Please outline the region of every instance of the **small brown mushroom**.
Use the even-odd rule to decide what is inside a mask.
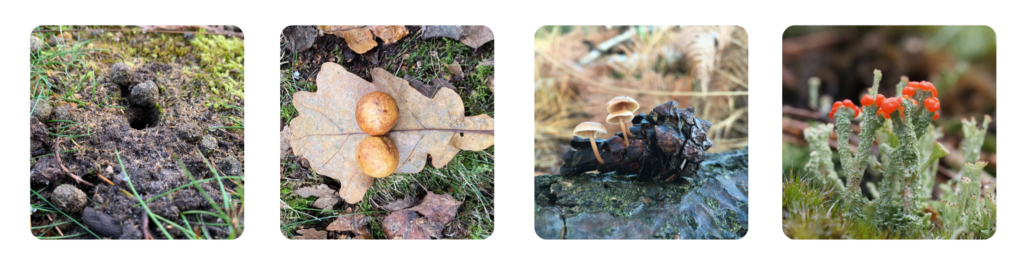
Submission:
[[[595,138],[597,134],[605,134],[608,132],[602,124],[594,122],[583,122],[576,127],[574,131],[574,135],[583,138],[589,138],[594,152],[595,157],[601,165],[606,164],[601,157],[596,145]]]
[[[626,109],[622,109],[624,110],[619,110],[612,113],[605,119],[607,123],[615,125],[619,125],[623,131],[623,135],[624,141],[628,147],[629,144],[629,136],[635,136],[630,133],[628,128],[626,122],[631,120],[634,116],[633,113]]]
[[[357,147],[356,158],[359,166],[363,173],[375,178],[381,178],[386,177],[393,173],[396,169],[398,164],[398,151],[396,146],[390,139],[385,136],[370,136],[363,139]]]
[[[609,115],[607,122],[613,124],[617,124],[612,122],[612,115],[617,115],[620,120],[617,122],[622,129],[626,144],[629,145],[628,137],[635,137],[637,136],[631,133],[624,123],[631,120],[634,114],[639,108],[638,102],[627,96],[619,96],[614,98],[607,103],[607,110],[611,115]],[[628,118],[624,115],[620,115],[621,111],[628,111],[629,113]]]
[[[397,122],[399,112],[396,101],[388,94],[380,91],[376,91],[365,95],[357,102],[356,113],[356,120],[358,125],[363,132],[372,136],[380,136],[386,134]]]

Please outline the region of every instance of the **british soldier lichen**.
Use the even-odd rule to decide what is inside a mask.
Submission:
[[[930,200],[939,160],[950,153],[935,140],[942,135],[930,124],[937,117],[940,106],[936,87],[927,81],[910,82],[904,77],[896,87],[901,93],[888,98],[877,92],[882,73],[876,69],[870,93],[860,98],[861,109],[848,100],[834,103],[829,117],[835,119],[835,124],[816,125],[805,129],[804,134],[810,149],[810,158],[803,171],[834,191],[848,212],[841,217],[869,221],[874,229],[886,233],[880,235],[900,237],[917,236],[944,238],[988,238],[995,232],[995,192],[982,190],[980,175],[986,163],[978,161],[980,150],[989,121],[987,115],[979,130],[974,119],[963,121],[964,139],[960,149],[966,155],[961,177],[939,187],[945,192],[940,201]],[[862,178],[868,166],[882,177],[878,185],[868,181],[867,188],[874,189],[870,198],[862,195]],[[833,167],[828,139],[835,127],[841,166],[836,173]],[[853,133],[851,123],[854,118],[860,118],[859,142],[856,149],[851,149],[850,138]],[[876,138],[880,154],[877,158],[870,153]]]

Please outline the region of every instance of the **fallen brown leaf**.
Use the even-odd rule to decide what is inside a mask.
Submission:
[[[455,81],[457,81],[461,80],[464,76],[462,69],[460,65],[457,61],[453,61],[453,63],[451,64],[447,64],[445,65],[448,70],[454,75],[455,79]]]
[[[308,229],[301,229],[301,228],[295,232],[299,235],[294,238],[297,239],[326,239],[327,237],[327,232],[325,231],[316,231],[318,230],[312,228]]]
[[[370,29],[373,33],[375,35],[383,40],[384,44],[391,44],[396,42],[401,39],[409,33],[405,26],[379,26],[371,26]]]
[[[363,54],[377,46],[375,39],[372,33],[369,29],[365,28],[359,28],[350,30],[342,31],[342,37],[344,38],[350,49],[354,51],[359,54]]]
[[[409,210],[401,210],[399,211],[393,212],[386,217],[383,222],[383,229],[385,236],[389,239],[428,239],[431,237],[427,229],[425,231],[426,219],[418,215],[415,211]]]
[[[462,26],[454,25],[441,25],[439,26],[424,26],[420,35],[421,38],[427,39],[435,37],[445,37],[454,39],[458,40],[462,34],[463,30]]]
[[[490,41],[494,40],[494,36],[492,31],[488,27],[484,26],[463,26],[463,31],[461,37],[459,41],[475,49]]]
[[[369,221],[368,217],[362,214],[356,214],[352,215],[344,215],[339,217],[333,222],[327,226],[326,231],[350,232],[355,232],[357,235],[368,234],[367,226]]]
[[[338,194],[350,204],[361,201],[366,191],[373,183],[373,179],[360,170],[356,161],[355,148],[367,135],[360,130],[354,118],[355,102],[367,93],[378,91],[386,92],[397,100],[400,113],[398,122],[387,135],[397,146],[399,153],[399,165],[394,173],[417,173],[425,166],[429,155],[433,167],[442,168],[461,150],[479,151],[494,145],[494,119],[487,115],[465,116],[465,108],[459,95],[450,89],[438,89],[433,98],[427,98],[405,81],[380,68],[375,68],[370,72],[374,82],[368,82],[334,63],[324,63],[317,77],[318,92],[301,92],[295,93],[293,103],[300,114],[290,122],[292,135],[291,144],[294,154],[309,159],[312,168],[319,174],[339,180],[341,187]]]
[[[331,209],[334,205],[340,201],[340,199],[334,190],[330,189],[327,185],[323,184],[315,187],[303,187],[298,189],[294,191],[294,193],[304,198],[315,196],[319,198],[313,203],[313,206],[322,209]]]
[[[392,212],[404,209],[411,207],[415,203],[415,199],[413,195],[408,195],[402,199],[396,200],[389,203],[385,205],[380,207],[382,209],[387,211]]]
[[[289,140],[291,136],[291,132],[290,127],[286,126],[285,126],[283,130],[280,133],[280,157],[284,158],[287,154],[288,156],[288,151],[292,149],[291,148]]]
[[[487,26],[452,26],[424,26],[422,30],[421,37],[426,39],[434,37],[446,37],[458,40],[464,44],[471,47],[476,48],[494,39],[493,33]]]
[[[441,195],[434,194],[433,192],[427,191],[427,195],[423,199],[420,204],[409,209],[418,212],[427,218],[442,225],[446,224],[456,217],[458,209],[464,201],[457,201],[451,196],[447,194]]]

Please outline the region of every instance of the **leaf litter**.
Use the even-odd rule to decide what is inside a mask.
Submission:
[[[300,91],[325,90],[318,82],[323,65],[329,62],[339,63],[347,71],[368,82],[380,84],[379,77],[374,75],[375,67],[387,67],[389,72],[403,79],[425,98],[432,99],[445,89],[458,95],[462,102],[463,115],[493,114],[493,99],[487,90],[493,91],[493,44],[469,48],[462,41],[436,38],[428,39],[423,37],[424,26],[405,26],[409,34],[393,43],[385,43],[385,38],[374,34],[376,46],[359,55],[341,35],[321,30],[311,49],[295,51],[286,45],[298,38],[282,32],[282,74],[287,73],[287,79],[282,79],[282,186],[282,233],[293,238],[305,238],[303,233],[326,232],[325,239],[349,239],[392,238],[384,228],[391,222],[419,225],[417,230],[399,238],[413,239],[432,238],[476,238],[487,237],[493,229],[492,214],[493,166],[493,149],[489,146],[479,153],[458,154],[441,169],[428,168],[412,174],[393,175],[375,182],[364,194],[357,204],[345,203],[335,204],[329,209],[317,210],[313,203],[320,198],[299,198],[295,191],[302,187],[315,188],[323,183],[335,190],[343,187],[341,180],[328,179],[314,162],[295,153],[293,138],[295,127],[290,125],[292,120],[303,113],[295,107],[293,97]],[[445,224],[439,223],[412,209],[431,211],[423,203],[431,190],[450,194],[432,196],[450,198],[452,218]],[[462,80],[447,66],[456,63],[464,70]],[[404,220],[386,220],[391,213],[404,213],[409,218]],[[425,161],[435,167],[436,157],[428,154]],[[336,29],[369,28],[364,26],[349,26]],[[296,231],[314,226],[316,230]],[[318,26],[306,26],[317,32]]]

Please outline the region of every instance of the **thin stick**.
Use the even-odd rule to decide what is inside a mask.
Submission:
[[[94,185],[88,182],[83,180],[78,176],[72,173],[64,166],[60,157],[59,151],[59,147],[61,140],[59,136],[54,143],[54,147],[55,157],[58,164],[62,171],[64,172],[78,182],[87,185],[91,187],[95,187]]]
[[[142,226],[143,235],[143,239],[148,239],[146,240],[152,239],[148,229],[149,220],[149,216],[141,216],[143,217]]]
[[[113,186],[115,185],[115,184],[100,174],[98,172],[96,175],[104,181],[109,184]]]

